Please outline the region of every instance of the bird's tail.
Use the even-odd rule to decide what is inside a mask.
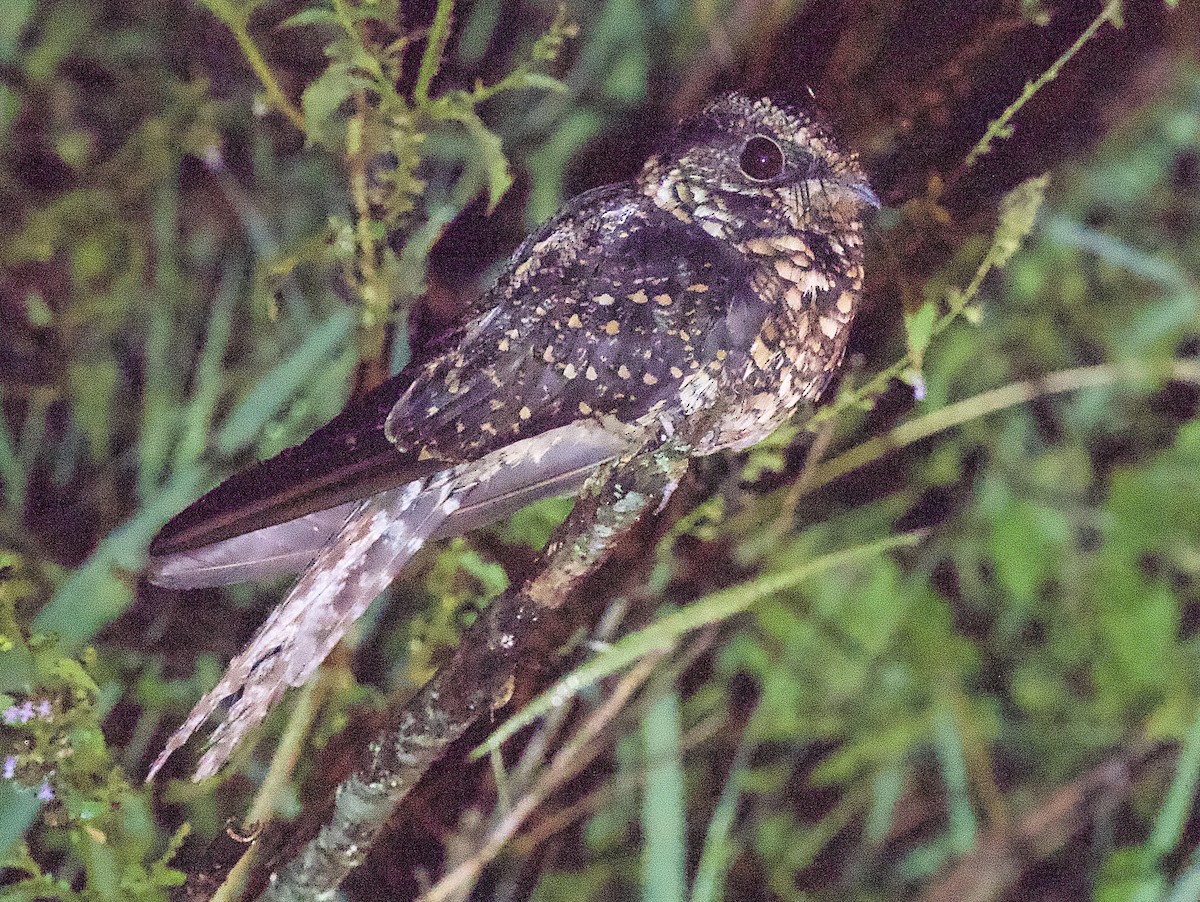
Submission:
[[[155,759],[146,779],[151,780],[170,755],[227,699],[237,696],[221,724],[215,730],[193,778],[199,780],[214,774],[248,730],[257,725],[287,688],[303,684],[371,602],[393,580],[404,565],[460,506],[458,472],[452,468],[370,497],[357,504],[286,597],[263,624],[245,649],[233,660],[218,685],[202,698]]]

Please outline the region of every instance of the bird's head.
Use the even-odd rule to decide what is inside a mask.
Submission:
[[[680,219],[694,223],[716,237],[736,241],[806,230],[835,231],[856,224],[864,207],[880,205],[856,156],[841,151],[825,125],[814,115],[794,105],[765,98],[754,100],[736,92],[720,97],[678,126],[662,152],[647,161],[639,180],[644,192]]]

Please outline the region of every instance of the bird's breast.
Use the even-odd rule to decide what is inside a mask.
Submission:
[[[861,235],[853,230],[837,240],[821,233],[792,232],[747,240],[740,249],[754,261],[753,289],[772,311],[751,341],[740,370],[723,390],[726,401],[705,450],[744,449],[764,439],[787,420],[801,403],[818,399],[844,355],[862,281]]]

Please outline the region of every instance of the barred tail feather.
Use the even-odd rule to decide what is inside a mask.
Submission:
[[[302,685],[376,596],[394,579],[402,567],[458,508],[456,470],[447,470],[371,497],[358,504],[244,650],[231,663],[218,685],[204,696],[172,736],[151,767],[147,779],[152,779],[167,759],[227,698],[238,696],[221,724],[215,729],[193,779],[199,780],[214,774],[246,733],[261,721],[271,706],[289,686]]]
[[[490,523],[531,502],[557,494],[577,491],[599,465],[633,451],[629,437],[592,421],[579,422],[512,444],[474,462],[459,464],[368,496],[360,501],[340,504],[195,547],[168,542],[152,556],[151,573],[154,581],[181,588],[225,583],[305,567],[302,576],[227,670],[217,686],[198,703],[155,760],[147,779],[152,779],[169,756],[227,699],[235,699],[221,724],[215,730],[195,775],[198,780],[213,774],[247,732],[256,725],[289,686],[303,685],[352,624],[427,540],[449,536]],[[203,518],[192,517],[189,529],[207,530]],[[218,504],[222,517],[230,512]]]

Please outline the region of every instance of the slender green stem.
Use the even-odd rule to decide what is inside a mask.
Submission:
[[[285,791],[318,710],[322,707],[331,689],[331,668],[322,665],[317,678],[303,687],[298,696],[286,729],[274,754],[266,776],[255,797],[245,822],[255,832],[273,819],[279,807],[278,803]],[[251,844],[231,870],[212,898],[212,902],[233,902],[242,896],[248,876],[256,860],[257,844]]]
[[[369,110],[367,101],[362,90],[355,93],[355,114],[348,123],[346,138],[347,164],[351,191],[355,212],[355,231],[357,271],[354,275],[354,282],[362,307],[362,324],[359,335],[359,360],[383,363],[383,353],[391,300],[387,287],[381,284],[379,268],[379,250],[373,231],[372,212],[368,195],[368,163],[376,148],[366,146]]]
[[[431,84],[440,67],[446,44],[450,36],[450,27],[454,4],[453,0],[439,0],[427,38],[413,94],[417,106],[422,106],[428,101]]]
[[[1110,0],[1071,46],[1045,71],[1036,79],[1026,84],[1022,94],[1011,103],[999,117],[991,122],[983,136],[967,155],[964,161],[964,168],[972,167],[983,155],[989,152],[995,140],[1008,137],[1012,135],[1011,121],[1024,105],[1043,87],[1056,78],[1063,66],[1070,61],[1106,22],[1120,23],[1122,0]]]
[[[834,418],[847,408],[867,405],[887,388],[892,379],[901,378],[914,366],[919,368],[924,346],[943,333],[960,317],[965,315],[970,304],[978,295],[987,276],[995,269],[1004,267],[1032,229],[1048,178],[1044,175],[1027,180],[1007,194],[1000,204],[1000,219],[988,250],[965,289],[947,291],[947,311],[935,319],[920,351],[911,349],[856,390],[842,393],[835,403],[818,410],[810,419],[807,426],[810,430]]]
[[[810,578],[846,564],[874,557],[893,549],[915,545],[921,538],[920,533],[902,533],[876,541],[830,553],[801,563],[785,571],[772,573],[709,594],[694,602],[661,617],[642,629],[626,635],[576,668],[495,729],[491,735],[471,753],[474,760],[498,748],[510,737],[535,720],[600,680],[618,672],[651,653],[673,650],[684,635],[714,623],[718,623],[744,611],[760,600],[791,588]]]
[[[1200,362],[1176,360],[1163,372],[1152,371],[1144,363],[1108,364],[1056,372],[1039,379],[1013,383],[948,406],[900,425],[887,434],[866,441],[819,465],[805,481],[803,494],[809,494],[850,472],[881,458],[886,454],[970,421],[1045,396],[1126,382],[1134,382],[1165,375],[1177,380],[1200,384]]]
[[[227,26],[233,34],[244,56],[264,88],[269,102],[288,118],[298,130],[304,132],[306,128],[304,115],[290,100],[284,92],[270,67],[248,31],[248,15],[229,0],[202,0],[205,6]]]

